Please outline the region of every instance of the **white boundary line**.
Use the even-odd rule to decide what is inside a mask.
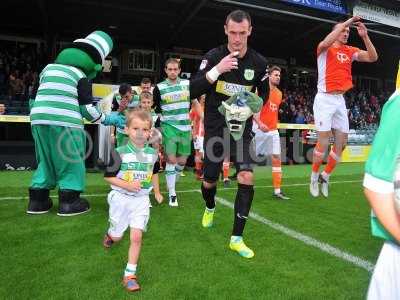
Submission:
[[[0,201],[11,200],[17,200],[28,199],[28,196],[10,196],[8,197],[0,197]],[[362,182],[362,180],[350,180],[346,181],[333,181],[329,182],[330,184],[347,183],[355,183]],[[103,197],[108,195],[108,193],[105,193],[101,194],[82,194],[82,197]],[[307,186],[310,184],[308,183],[294,183],[296,184],[292,184],[282,185],[282,187],[290,187],[303,186]],[[187,190],[175,191],[178,193],[189,193],[196,192],[199,190],[197,189],[190,189],[192,190]],[[259,186],[254,186],[255,189],[264,188],[273,188],[273,186],[271,185],[257,185]],[[235,187],[221,188],[218,189],[223,190],[235,190],[237,189],[236,185]],[[52,197],[56,197],[55,193],[54,195],[49,195]],[[168,192],[163,192],[161,193],[165,194]],[[199,184],[200,186],[200,181]]]
[[[349,262],[372,273],[374,269],[374,264],[368,261],[344,251],[334,247],[326,243],[321,242],[313,238],[291,229],[280,224],[272,221],[266,218],[261,216],[256,213],[250,212],[249,217],[278,231],[290,237],[298,240],[308,245],[316,248],[324,252],[348,262]],[[234,204],[227,200],[219,197],[216,197],[217,202],[227,207],[234,209]]]
[[[306,244],[338,258],[351,263],[372,273],[374,269],[374,264],[368,261],[332,246],[326,243],[317,240],[313,238],[272,221],[254,212],[250,212],[249,217],[282,233],[290,237],[298,240]],[[234,210],[234,204],[226,199],[220,197],[216,197],[217,202]],[[1,197],[0,201],[18,199],[26,199],[29,197]],[[201,193],[200,189],[195,189],[191,190],[187,190],[177,191],[177,193],[187,193],[196,192]],[[96,197],[105,196],[108,194],[81,194],[85,197]],[[350,181],[335,181],[329,183],[355,183],[363,181],[361,180],[354,180]],[[286,187],[305,186],[309,185],[309,183],[301,183],[297,184],[282,185]],[[267,186],[255,186],[255,188],[269,188],[273,187],[269,185]],[[221,190],[232,190],[237,188],[236,186],[231,188],[224,188]]]

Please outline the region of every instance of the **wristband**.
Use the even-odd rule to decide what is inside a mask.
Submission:
[[[211,70],[206,73],[207,79],[208,77],[211,81],[215,82],[217,80],[221,73],[218,70],[216,66],[214,66]]]

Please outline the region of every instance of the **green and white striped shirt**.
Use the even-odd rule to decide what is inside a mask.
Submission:
[[[173,84],[167,79],[164,81],[157,84],[157,87],[160,93],[161,118],[160,119],[162,124],[168,124],[182,131],[190,131],[191,129],[189,116],[190,100],[189,80],[186,80],[178,78],[176,83]]]
[[[149,195],[152,189],[152,180],[154,165],[157,160],[157,154],[155,149],[147,145],[143,148],[136,148],[130,140],[126,145],[116,148],[111,161],[111,165],[107,167],[105,175],[107,177],[116,177],[126,181],[131,182],[135,180],[139,180],[141,184],[141,189],[137,192],[131,192],[117,186],[111,185],[111,188],[125,194],[137,196],[137,197]]]
[[[31,125],[45,124],[48,125],[55,125],[69,127],[83,128],[83,121],[78,99],[78,93],[77,88],[79,80],[87,77],[82,71],[75,67],[58,64],[48,64],[43,70],[40,75],[39,87],[30,115]]]
[[[152,127],[154,128],[157,121],[159,117],[155,112],[154,110],[151,110],[152,122],[153,120]]]

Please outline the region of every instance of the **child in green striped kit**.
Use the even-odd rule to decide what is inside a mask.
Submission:
[[[150,113],[152,117],[153,126],[152,127],[150,136],[149,141],[150,146],[154,148],[159,155],[160,150],[160,146],[162,138],[161,134],[158,129],[155,128],[155,125],[158,119],[158,115],[157,115],[152,108],[153,104],[153,96],[149,91],[145,91],[140,94],[139,99],[139,107],[144,110]],[[158,173],[154,174],[152,179],[154,192],[154,196],[158,203],[160,203],[163,201],[163,197],[160,191],[159,182],[159,177]],[[160,166],[161,168],[161,163]]]
[[[153,188],[152,183],[153,174],[157,174],[159,167],[157,160],[157,154],[156,150],[148,145],[152,126],[152,118],[150,113],[141,109],[133,109],[126,114],[127,120],[125,130],[129,137],[129,141],[126,145],[116,148],[104,175],[106,181],[111,185],[112,191],[108,194],[109,212],[109,218],[110,226],[107,233],[104,238],[103,244],[106,248],[110,248],[114,242],[121,240],[126,229],[130,226],[130,239],[131,241],[128,254],[128,262],[124,274],[123,281],[124,285],[128,291],[137,291],[141,288],[137,282],[136,272],[137,264],[140,252],[143,232],[146,228],[150,214],[150,205],[149,194]]]

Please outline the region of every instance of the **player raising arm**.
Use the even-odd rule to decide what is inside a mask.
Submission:
[[[318,77],[318,92],[315,97],[313,108],[316,129],[318,133],[318,139],[314,151],[310,187],[310,192],[313,197],[319,196],[319,183],[321,183],[321,191],[324,197],[328,197],[328,188],[329,178],[336,165],[340,160],[342,152],[347,142],[347,138],[349,130],[349,122],[347,114],[347,110],[343,94],[353,87],[351,69],[353,61],[366,62],[375,62],[378,57],[377,53],[368,35],[365,25],[361,23],[360,18],[355,16],[342,23],[336,24],[333,29],[318,46],[317,51]],[[351,25],[354,25],[357,29],[358,34],[364,43],[366,50],[362,50],[358,48],[347,45]],[[328,157],[328,161],[324,171],[320,174],[319,169],[323,159],[324,153],[328,150],[330,134],[334,135],[334,143]]]

